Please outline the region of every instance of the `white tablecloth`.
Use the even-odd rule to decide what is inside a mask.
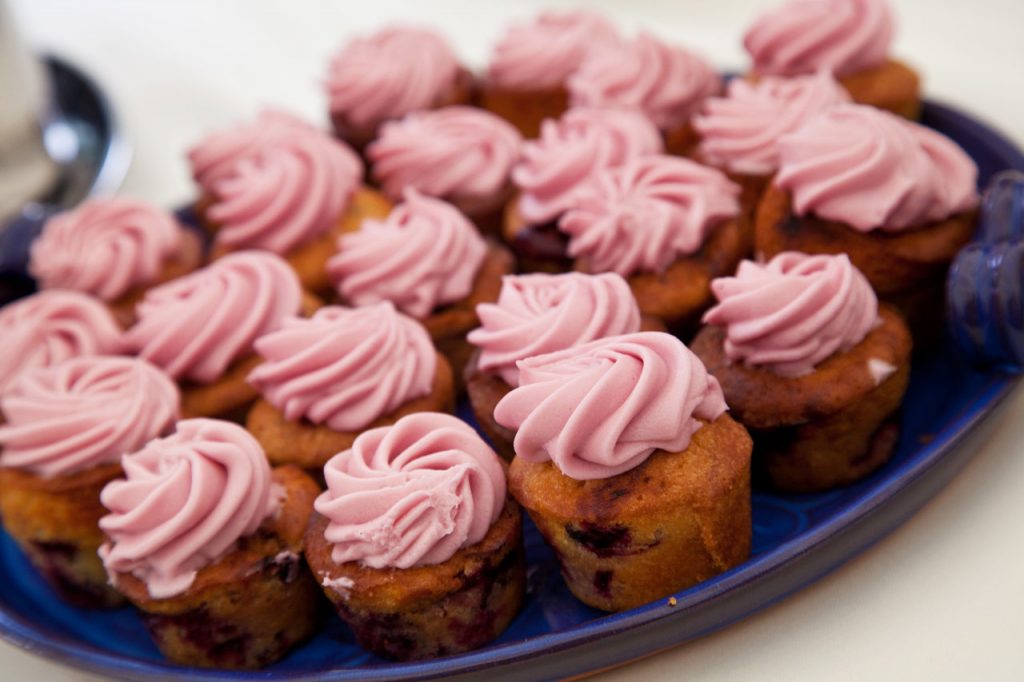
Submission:
[[[1024,506],[1024,393],[1018,391],[1003,409],[968,445],[978,453],[953,483],[901,528],[821,581],[727,629],[606,675],[613,679],[807,680],[830,679],[941,679],[1024,680],[1024,547],[1020,523]],[[171,206],[190,199],[193,190],[183,158],[184,150],[205,131],[251,115],[260,105],[274,103],[323,121],[325,100],[320,85],[329,54],[346,35],[395,19],[413,18],[445,29],[469,63],[483,64],[491,41],[508,18],[564,3],[503,0],[374,0],[370,2],[116,2],[112,0],[13,0],[13,8],[30,43],[71,59],[98,79],[112,96],[136,155],[123,192]],[[923,71],[927,96],[965,107],[1024,145],[1024,0],[976,0],[972,2],[893,0],[901,22],[895,52]],[[630,27],[644,26],[702,51],[725,69],[741,70],[746,63],[739,42],[742,30],[757,9],[772,6],[772,0],[612,0],[593,4]],[[69,681],[94,678],[32,657],[0,642],[0,679]]]

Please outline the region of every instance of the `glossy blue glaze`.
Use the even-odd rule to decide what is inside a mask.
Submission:
[[[336,618],[313,640],[265,672],[202,672],[204,679],[293,680],[417,679],[444,676],[472,679],[495,679],[499,665],[502,679],[541,679],[567,676],[629,660],[721,627],[785,596],[838,565],[894,528],[952,476],[970,453],[954,447],[1011,389],[1015,379],[1002,373],[974,371],[946,342],[916,362],[902,417],[903,434],[895,458],[875,474],[848,488],[821,494],[783,495],[758,490],[753,496],[754,542],[751,560],[733,570],[678,594],[674,606],[663,600],[622,614],[604,615],[580,604],[567,591],[559,576],[557,564],[531,524],[526,527],[529,590],[528,605],[498,642],[477,652],[421,663],[389,665],[363,652]],[[44,656],[85,669],[131,678],[164,679],[176,673],[197,675],[163,662],[135,614],[129,608],[107,613],[75,609],[58,600],[4,534],[0,537],[0,631],[5,637]],[[1009,167],[1024,169],[1024,158],[1010,144],[980,124],[943,106],[927,105],[925,122],[959,141],[979,164],[983,184],[997,170]]]

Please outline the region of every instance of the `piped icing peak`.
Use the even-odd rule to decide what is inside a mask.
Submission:
[[[939,133],[881,110],[862,105],[842,104],[823,111],[796,131],[779,139],[780,165],[774,184],[792,193],[794,211],[799,215],[814,214],[822,218],[842,222],[860,231],[876,229],[895,230],[922,226],[973,208],[977,203],[977,167],[962,149]]]
[[[714,420],[727,409],[720,386],[696,356],[678,338],[661,332],[641,332],[593,341],[570,349],[519,361],[520,384],[497,404],[494,415],[496,422],[516,431],[514,443],[516,455],[532,462],[552,461],[565,475],[577,480],[609,478],[639,466],[657,449],[680,453],[688,447],[692,436],[705,422]]]
[[[182,236],[181,228],[175,219],[167,212],[140,201],[120,198],[88,200],[75,209],[58,215],[47,221],[41,234],[31,245],[29,270],[42,288],[70,289],[93,295],[108,301],[118,298],[134,287],[152,282],[158,278],[165,262],[180,249]]]
[[[372,173],[389,196],[398,199],[410,187],[430,196],[451,199],[488,198],[503,191],[509,183],[509,173],[519,157],[522,138],[515,128],[499,117],[484,110],[466,106],[450,106],[435,110],[411,113],[402,119],[386,123],[382,126],[379,138],[367,147],[367,155],[372,164]]]
[[[224,557],[241,537],[253,534],[266,518],[278,510],[279,503],[273,491],[270,467],[258,442],[244,428],[229,422],[207,419],[179,420],[175,434],[149,442],[145,447],[122,458],[125,478],[112,481],[101,492],[101,503],[111,512],[100,520],[100,527],[109,539],[99,551],[109,574],[116,580],[117,573],[130,573],[146,583],[150,597],[160,599],[178,595],[191,587],[198,571]]]
[[[91,296],[78,292],[54,289],[37,293],[10,304],[0,309],[0,336],[4,344],[4,351],[0,356],[0,395],[4,394],[21,374],[33,368],[50,366],[72,357],[121,353],[125,348],[122,332],[106,306]]]
[[[252,157],[269,144],[289,139],[294,135],[317,131],[307,123],[284,111],[269,108],[262,111],[255,120],[240,123],[228,128],[210,133],[191,148],[187,154],[194,179],[204,192],[213,195],[219,182],[234,175],[239,161]]]
[[[704,99],[720,91],[722,82],[713,67],[702,58],[682,48],[668,45],[647,32],[641,32],[636,38],[592,53],[567,83],[572,106],[618,106],[634,108],[645,114],[664,132],[684,125],[699,108]]]
[[[894,22],[887,0],[792,0],[760,16],[744,36],[743,44],[754,61],[754,69],[758,74],[791,76],[827,70],[840,77],[882,65],[887,60],[894,32]]]
[[[631,109],[581,107],[568,110],[559,120],[545,120],[541,126],[540,138],[523,143],[521,160],[512,171],[512,179],[520,191],[518,206],[520,214],[528,223],[539,225],[553,220],[572,207],[579,191],[602,169],[618,166],[633,157],[663,152],[663,139],[656,127],[641,113]]]
[[[99,465],[118,462],[123,454],[137,449],[153,438],[166,433],[177,419],[179,398],[177,387],[165,374],[143,360],[123,357],[89,356],[69,359],[54,366],[36,368],[23,374],[10,390],[0,398],[0,407],[5,421],[0,427],[0,466],[22,469],[47,477],[71,474]]]
[[[579,194],[575,207],[564,214],[558,228],[570,236],[568,255],[584,260],[590,272],[612,271],[625,277],[640,271],[661,272],[680,256],[692,254],[700,249],[708,232],[721,222],[738,214],[740,189],[719,171],[682,158],[660,155],[633,158],[620,167],[604,170]]]
[[[497,456],[472,428],[455,417],[438,413],[418,413],[406,416],[393,425],[369,430],[357,437],[352,448],[336,455],[324,467],[327,490],[315,501],[314,509],[329,520],[323,537],[332,544],[332,559],[337,564],[357,561],[372,568],[404,568],[441,563],[451,558],[459,549],[479,543],[504,509],[506,494],[505,473]]]
[[[228,255],[193,273],[150,290],[136,309],[138,321],[125,335],[128,346],[140,356],[158,366],[173,378],[209,383],[219,378],[231,363],[251,352],[255,339],[280,327],[284,319],[300,312],[302,289],[294,272],[279,256],[263,251],[243,251]]]
[[[352,150],[340,141],[314,130],[297,131],[273,140],[236,162],[233,174],[215,183],[217,200],[206,212],[207,219],[219,226],[215,239],[216,243],[232,249],[259,248],[282,254],[327,232],[338,222],[351,196],[360,184],[363,173],[362,163]]]
[[[332,306],[321,308],[310,319],[286,318],[281,329],[263,336],[256,341],[255,348],[264,361],[249,376],[248,381],[289,420],[305,419],[315,424],[324,424],[337,431],[354,431],[364,428],[380,417],[393,412],[406,402],[430,393],[436,372],[437,353],[426,330],[416,321],[399,313],[389,301],[354,309]]]
[[[705,314],[704,323],[725,327],[724,351],[729,360],[764,367],[782,376],[800,376],[811,372],[815,366],[837,352],[845,352],[860,342],[878,323],[878,306],[876,296],[864,275],[853,266],[846,255],[807,255],[795,252],[782,252],[764,264],[742,261],[735,276],[712,280],[711,288],[719,303]]]
[[[470,332],[467,339],[481,350],[477,364],[481,370],[498,374],[513,388],[520,382],[517,361],[579,345],[601,338],[636,332],[640,330],[640,311],[628,284],[617,274],[609,273],[594,275],[572,272],[558,275],[534,274],[504,277],[498,303],[477,305],[481,327]]]
[[[548,90],[563,87],[566,81],[581,65],[589,53],[618,41],[619,37],[613,25],[606,18],[592,11],[578,10],[566,12],[543,11],[530,21],[511,25],[501,37],[493,50],[487,72],[487,80],[495,86],[514,91]]]
[[[849,101],[849,95],[829,73],[823,71],[816,74],[791,78],[763,77],[754,84],[738,77],[729,82],[726,97],[707,99],[702,114],[694,118],[693,125],[701,137],[697,153],[704,162],[732,173],[765,176],[773,174],[779,166],[778,140],[783,134],[795,131],[810,118],[835,105]]]
[[[435,31],[424,27],[396,25],[384,28],[372,34],[351,39],[331,60],[326,83],[330,112],[343,116],[348,124],[359,130],[371,131],[384,121],[399,118],[411,112],[435,107],[445,100],[456,86],[460,67],[456,55],[445,39]]]
[[[398,309],[419,319],[427,317],[435,307],[465,298],[470,292],[486,254],[486,244],[466,217],[450,204],[409,190],[405,194],[405,201],[394,208],[385,221],[365,220],[358,232],[343,235],[339,240],[339,252],[328,262],[328,273],[342,298],[350,304],[359,306],[387,300],[393,302]]]

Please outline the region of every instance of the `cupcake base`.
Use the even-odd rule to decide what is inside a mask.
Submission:
[[[751,440],[745,429],[726,414],[697,430],[685,452],[656,451],[643,464],[622,474],[605,479],[578,481],[562,474],[552,462],[530,463],[517,456],[510,467],[509,482],[514,496],[523,505],[558,558],[566,584],[576,597],[592,607],[608,611],[622,611],[665,597],[707,579],[744,561],[749,555],[752,532],[750,488]]]
[[[839,79],[840,84],[845,88],[855,102],[886,110],[912,120],[918,120],[921,114],[920,79],[916,72],[901,62],[890,59],[883,65],[847,76]]]
[[[378,656],[405,661],[439,657],[475,649],[496,638],[506,629],[521,608],[525,591],[525,558],[522,541],[521,515],[518,505],[510,499],[498,519],[479,543],[462,549],[449,559],[439,564],[401,569],[374,569],[355,561],[337,565],[331,558],[332,545],[323,538],[328,521],[317,513],[313,515],[306,537],[307,560],[323,590],[362,646]]]
[[[568,93],[564,87],[553,88],[545,90],[512,90],[500,88],[486,83],[482,86],[479,98],[480,106],[504,119],[517,128],[524,138],[531,139],[539,136],[542,121],[546,119],[558,119],[568,108]]]
[[[279,659],[294,645],[312,635],[319,625],[322,604],[318,588],[302,560],[303,535],[319,487],[305,474],[294,467],[282,467],[273,471],[273,482],[283,489],[285,494],[280,511],[252,535],[241,539],[235,549],[215,563],[200,570],[193,585],[180,595],[162,599],[150,599],[145,583],[129,573],[115,575],[116,586],[142,613],[143,620],[164,656],[177,664],[209,668],[247,669],[263,667]]]
[[[48,478],[25,471],[6,468],[0,469],[0,511],[5,529],[27,556],[30,561],[65,601],[84,607],[111,607],[123,604],[124,598],[109,585],[107,575],[97,552],[104,539],[97,522],[108,512],[99,502],[100,492],[108,482],[122,475],[121,465],[115,463],[94,467],[78,473]]]

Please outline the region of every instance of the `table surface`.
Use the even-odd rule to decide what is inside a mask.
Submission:
[[[966,445],[978,451],[959,476],[913,518],[882,541],[815,584],[722,631],[603,675],[607,679],[669,680],[685,676],[707,680],[948,679],[1024,680],[1024,550],[1018,521],[1024,508],[1024,392],[1018,390]],[[484,64],[491,42],[508,19],[568,3],[515,0],[376,0],[367,3],[341,2],[116,2],[112,0],[12,0],[14,13],[31,45],[66,57],[92,74],[109,92],[136,155],[123,192],[172,207],[188,200],[194,192],[182,154],[202,133],[252,115],[262,105],[277,104],[317,120],[325,120],[322,80],[329,55],[346,36],[398,18],[430,23],[445,31],[470,65]],[[991,123],[1024,147],[1024,53],[1024,0],[977,0],[967,3],[891,0],[900,19],[895,51],[923,73],[927,97],[959,105]],[[591,3],[629,28],[644,27],[703,52],[723,69],[742,70],[746,62],[739,42],[744,28],[758,10],[774,6],[774,0],[612,0]],[[98,679],[34,658],[0,641],[2,679],[72,681]]]

